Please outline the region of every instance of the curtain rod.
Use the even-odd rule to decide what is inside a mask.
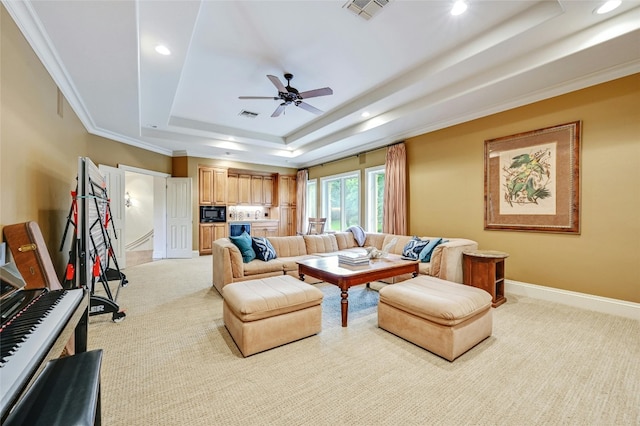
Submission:
[[[340,161],[353,157],[359,157],[360,155],[367,154],[371,152],[379,150],[384,148],[388,148],[392,146],[400,144],[406,142],[404,140],[391,143],[387,145],[372,149],[364,151],[359,152],[355,154],[340,158],[326,163],[322,163],[297,170],[307,170],[311,167],[315,167],[319,166],[322,167],[326,164],[330,164],[334,162]]]

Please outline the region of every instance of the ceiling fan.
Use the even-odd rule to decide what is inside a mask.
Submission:
[[[278,91],[278,97],[272,97],[240,96],[239,99],[264,99],[281,100],[282,102],[273,113],[270,117],[278,117],[285,110],[286,106],[292,104],[314,114],[320,114],[324,112],[304,102],[304,99],[321,96],[329,95],[333,95],[333,90],[328,87],[301,92],[290,86],[290,81],[294,76],[288,72],[283,76],[287,81],[287,86],[285,87],[278,77],[271,75],[266,76],[274,85]]]

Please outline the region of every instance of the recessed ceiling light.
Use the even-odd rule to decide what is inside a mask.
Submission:
[[[367,111],[363,111],[365,112],[362,112],[361,116],[364,118],[366,118],[370,116],[370,113]]]
[[[155,47],[155,51],[160,54],[166,56],[171,54],[171,51],[166,46],[162,45],[158,45]]]
[[[597,14],[605,14],[615,9],[621,5],[621,0],[609,0],[593,11]]]
[[[465,1],[459,0],[454,3],[454,4],[451,10],[451,14],[455,16],[459,15],[463,13],[467,10],[467,5]]]

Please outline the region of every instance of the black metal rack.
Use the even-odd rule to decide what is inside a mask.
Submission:
[[[71,192],[72,202],[60,249],[62,252],[69,229],[73,226],[73,233],[68,262],[62,282],[64,288],[86,288],[90,290],[90,302],[89,315],[97,315],[111,313],[113,322],[122,321],[126,315],[116,302],[121,288],[129,284],[125,274],[121,272],[115,255],[109,230],[111,224],[114,238],[117,238],[113,225],[109,199],[104,178],[91,160],[80,156],[78,164],[77,190]],[[97,280],[102,284],[106,297],[94,294]],[[109,281],[119,281],[114,297],[110,287]]]

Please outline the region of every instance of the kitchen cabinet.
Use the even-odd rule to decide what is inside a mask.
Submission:
[[[275,220],[269,221],[263,220],[265,221],[260,221],[252,222],[252,226],[251,230],[252,236],[257,237],[274,237],[279,236],[279,222]]]
[[[200,205],[225,205],[227,202],[227,173],[226,169],[222,169],[200,166],[198,172],[198,180],[199,202]]]
[[[296,235],[296,208],[289,206],[284,206],[280,206],[279,232],[280,236],[285,236]]]
[[[278,178],[278,202],[280,206],[296,206],[296,176],[290,175],[280,175]]]
[[[263,193],[263,205],[270,208],[273,204],[273,190],[274,188],[273,177],[269,176],[265,176],[262,183]]]
[[[228,174],[227,185],[227,201],[228,205],[238,205],[238,195],[239,191],[238,182],[238,174]]]
[[[253,175],[255,176],[251,176],[251,205],[263,205],[263,176]]]
[[[245,174],[238,174],[238,205],[251,205],[251,175]]]
[[[227,236],[227,223],[214,223],[209,224],[199,224],[199,255],[206,255],[212,253],[212,242],[220,238],[223,238]]]

